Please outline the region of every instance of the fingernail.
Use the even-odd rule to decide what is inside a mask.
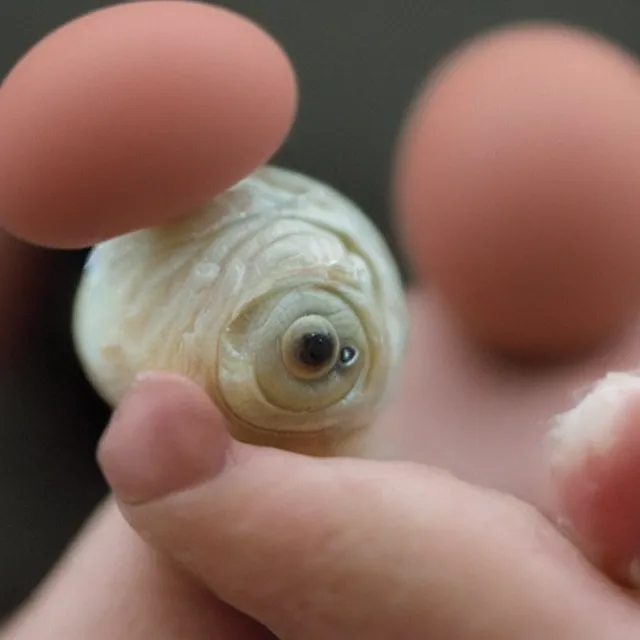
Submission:
[[[215,476],[223,468],[230,439],[224,427],[222,418],[205,392],[194,383],[176,374],[151,372],[141,375],[115,412],[98,448],[98,461],[106,478],[117,498],[126,504],[137,504],[152,501],[201,483]]]
[[[613,579],[636,588],[640,586],[640,534],[640,519],[637,488],[640,480],[640,379],[636,374],[617,373],[609,375],[595,386],[592,392],[573,410],[559,417],[553,443],[554,448],[551,467],[555,497],[555,514],[569,524],[569,536],[589,559]]]
[[[620,427],[625,425],[622,419],[627,408],[628,401],[640,392],[640,376],[624,373],[610,373],[596,384],[588,395],[570,411],[557,416],[555,428],[550,432],[551,464],[554,469],[564,471],[580,466],[588,457],[605,455],[618,443]]]

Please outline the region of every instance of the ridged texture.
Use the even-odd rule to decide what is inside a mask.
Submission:
[[[96,245],[89,258],[76,299],[74,333],[78,354],[98,393],[115,406],[140,371],[161,370],[182,373],[203,386],[226,418],[232,433],[241,440],[321,455],[362,453],[367,431],[392,388],[403,354],[408,325],[404,294],[396,265],[378,230],[355,205],[331,188],[308,177],[271,166],[261,168],[198,211],[171,225],[136,232]],[[299,360],[302,337],[320,334],[331,339],[331,358],[319,367],[309,367]]]

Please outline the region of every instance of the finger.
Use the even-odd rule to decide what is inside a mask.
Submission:
[[[37,637],[52,640],[168,640],[260,640],[271,637],[267,632],[216,599],[200,585],[144,543],[125,523],[112,501],[108,501],[97,513],[58,567],[31,600],[0,634],[2,640],[30,640]]]
[[[367,637],[371,639],[434,637],[441,639],[579,638],[628,637],[639,630],[628,604],[591,575],[588,565],[531,509],[507,498],[489,494],[422,467],[340,459],[316,459],[228,442],[213,405],[196,385],[175,376],[156,374],[141,379],[118,410],[100,448],[101,466],[119,498],[125,517],[149,542],[178,560],[227,602],[262,622],[283,640]]]
[[[60,247],[80,247],[142,227],[152,226],[180,215],[240,180],[275,153],[292,125],[297,99],[295,75],[286,54],[268,34],[246,19],[227,10],[198,2],[152,1],[121,4],[94,12],[60,28],[36,45],[14,68],[0,88],[0,177],[1,223],[14,234],[39,244]]]
[[[591,392],[572,410],[557,417],[556,427],[552,433],[551,450],[551,468],[555,501],[554,508],[556,516],[567,533],[594,563],[612,577],[627,586],[640,587],[640,496],[638,489],[640,478],[640,377],[629,374],[611,374],[597,384]]]
[[[437,289],[457,320],[484,345],[521,358],[550,359],[581,356],[613,341],[635,319],[639,306],[634,275],[640,265],[637,237],[640,192],[634,167],[640,167],[640,129],[636,115],[640,105],[637,60],[592,34],[555,25],[522,25],[481,36],[451,55],[437,69],[411,109],[400,138],[395,177],[395,202],[408,251],[419,275]]]

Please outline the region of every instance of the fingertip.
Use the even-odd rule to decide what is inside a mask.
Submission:
[[[90,13],[67,24],[46,37],[21,59],[2,84],[0,107],[0,173],[1,223],[12,233],[37,244],[65,248],[85,246],[142,227],[153,226],[179,216],[242,179],[277,152],[293,124],[298,102],[297,82],[292,63],[276,40],[253,22],[229,10],[198,2],[154,0],[116,5]]]
[[[603,380],[572,410],[558,417],[550,445],[551,457],[550,461],[556,516],[562,529],[599,568],[616,580],[628,586],[640,587],[640,574],[636,558],[640,558],[640,502],[637,489],[640,477],[640,377],[628,374],[611,374]]]
[[[180,375],[163,372],[148,372],[141,375],[117,408],[98,446],[98,460],[106,479],[120,502],[131,505],[149,502],[188,488],[215,476],[224,465],[230,441],[221,416],[203,390],[194,383]]]
[[[505,27],[479,36],[452,53],[434,72],[409,111],[398,142],[394,174],[394,202],[406,248],[417,275],[438,291],[453,317],[484,347],[524,360],[576,359],[616,342],[636,320],[640,306],[635,279],[640,262],[637,242],[639,189],[634,167],[640,167],[640,86],[637,60],[622,48],[594,34],[556,24],[525,24]]]

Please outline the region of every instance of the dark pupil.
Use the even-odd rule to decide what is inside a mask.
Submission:
[[[309,333],[302,336],[298,349],[298,359],[305,365],[313,367],[319,367],[324,365],[332,359],[334,351],[334,342],[331,336],[323,333]]]

